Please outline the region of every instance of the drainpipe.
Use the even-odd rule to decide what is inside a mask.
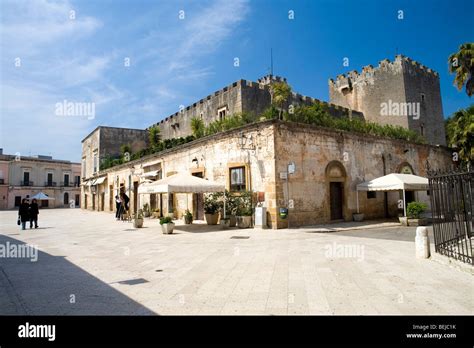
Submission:
[[[384,217],[387,218],[388,218],[388,194],[385,190],[384,195]],[[386,154],[382,153],[383,171],[383,176],[387,175],[386,170],[386,160],[385,155]]]

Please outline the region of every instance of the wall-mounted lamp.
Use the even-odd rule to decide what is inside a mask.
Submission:
[[[255,150],[255,144],[253,143],[253,139],[252,135],[247,136],[241,131],[239,135],[239,145],[241,149]]]

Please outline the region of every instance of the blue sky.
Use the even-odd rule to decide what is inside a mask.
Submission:
[[[453,76],[448,74],[447,57],[464,42],[473,42],[474,1],[453,1],[321,0],[293,0],[285,1],[253,0],[164,1],[152,0],[86,0],[78,1],[2,0],[0,9],[1,87],[0,147],[7,153],[19,152],[23,155],[48,154],[61,159],[80,161],[81,140],[98,125],[137,128],[144,128],[177,111],[180,105],[188,105],[241,78],[255,80],[269,72],[271,47],[273,50],[275,74],[287,77],[292,88],[299,93],[328,101],[327,79],[372,63],[375,67],[384,57],[392,60],[397,52],[410,57],[439,72],[445,117],[473,102],[463,92],[458,92],[452,84]],[[55,115],[55,105],[64,101],[95,103],[95,117]],[[343,67],[343,57],[349,58],[349,67]],[[399,9],[403,11],[403,20],[397,18]],[[294,19],[287,18],[290,10],[294,11]],[[130,67],[123,66],[126,58],[130,59]],[[234,58],[238,58],[241,65],[234,67]],[[184,19],[179,19],[180,11],[184,11]]]

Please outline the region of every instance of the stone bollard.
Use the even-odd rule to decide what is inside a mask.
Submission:
[[[415,242],[416,246],[416,258],[423,258],[425,259],[430,257],[430,246],[427,227],[419,226],[421,227],[417,227],[416,232]]]

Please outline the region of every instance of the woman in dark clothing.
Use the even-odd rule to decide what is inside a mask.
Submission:
[[[35,224],[35,228],[38,228],[38,222],[39,208],[36,199],[33,199],[31,205],[30,203],[30,208],[29,212],[30,216],[30,229],[31,229],[33,225],[33,221]]]
[[[22,229],[23,230],[27,229],[26,228],[26,222],[29,221],[29,204],[27,199],[25,198],[24,198],[21,203],[19,209],[19,216],[21,221]]]

